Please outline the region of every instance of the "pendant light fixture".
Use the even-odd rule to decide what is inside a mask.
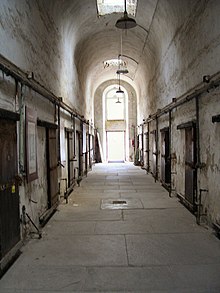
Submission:
[[[118,98],[118,101],[117,99],[116,103],[121,103],[121,101],[119,99],[121,97],[123,97],[124,93],[125,92],[121,89],[120,84],[120,74],[118,74],[119,82],[119,87],[117,91],[116,90],[116,94]]]
[[[127,12],[126,5],[126,0],[123,2],[125,3],[124,8],[125,6],[124,16],[122,18],[118,19],[115,25],[117,28],[122,29],[130,29],[136,27],[137,25],[136,21],[132,18],[129,17]]]
[[[127,68],[126,63],[122,61],[121,57],[122,55],[122,47],[123,43],[122,34],[123,33],[121,30],[121,37],[120,41],[121,45],[120,51],[121,50],[120,54],[118,56],[118,69],[116,73],[119,74],[127,74],[129,72]]]

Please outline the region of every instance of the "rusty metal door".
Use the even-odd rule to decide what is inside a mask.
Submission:
[[[19,200],[19,196],[18,185],[15,179],[17,172],[17,148],[16,125],[16,121],[0,119],[0,183],[0,260],[19,242],[20,238]]]
[[[47,155],[48,183],[48,208],[50,208],[55,205],[58,201],[59,188],[58,183],[58,171],[57,142],[57,130],[53,128],[48,128],[47,131]]]
[[[153,154],[152,162],[153,166],[152,167],[152,174],[155,178],[156,180],[157,176],[157,149],[156,142],[157,144],[156,139],[156,130],[155,130],[151,132],[152,136],[152,156]]]
[[[169,128],[168,128],[161,130],[161,180],[164,185],[169,186],[169,185],[171,182],[171,173],[170,154],[170,149],[169,132]]]
[[[77,151],[76,155],[78,156],[78,177],[81,177],[83,174],[83,155],[82,151],[83,149],[83,145],[82,132],[77,131],[76,134],[77,141],[76,145],[77,147]]]
[[[195,199],[196,181],[196,171],[195,167],[196,161],[196,145],[195,136],[196,132],[195,131],[195,127],[189,127],[185,128],[185,198],[192,206],[193,207],[195,203]]]
[[[74,172],[74,163],[75,159],[74,154],[74,132],[70,131],[67,131],[67,144],[68,162],[68,187],[71,187],[74,183],[75,179]]]

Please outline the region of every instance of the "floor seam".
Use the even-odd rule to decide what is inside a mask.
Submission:
[[[126,252],[127,258],[127,262],[128,268],[130,266],[129,261],[128,251],[127,242],[126,236],[124,233],[125,245]]]

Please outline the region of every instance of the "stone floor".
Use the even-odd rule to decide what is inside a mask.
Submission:
[[[197,225],[195,221],[195,217],[174,198],[169,198],[167,191],[161,187],[159,183],[155,183],[152,177],[138,167],[131,164],[120,164],[97,164],[82,182],[80,187],[76,187],[70,198],[68,204],[62,203],[56,213],[43,230],[43,236],[41,240],[33,239],[23,248],[22,254],[0,281],[0,292],[23,292],[117,292],[180,293],[220,293],[220,241],[213,235],[211,231]]]

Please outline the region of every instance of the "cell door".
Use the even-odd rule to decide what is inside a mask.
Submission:
[[[171,173],[170,154],[170,147],[169,130],[168,128],[162,131],[161,132],[161,180],[164,185],[168,186],[171,182]]]
[[[78,131],[76,133],[76,154],[78,158],[78,177],[81,177],[83,174],[83,151],[82,153],[83,149],[83,143],[82,132]]]
[[[68,187],[71,187],[74,183],[74,163],[75,159],[74,154],[74,132],[70,131],[67,131],[67,145],[68,163]]]
[[[189,128],[185,128],[185,198],[194,208],[195,200],[195,196],[196,184],[197,180],[196,179],[196,171],[195,167],[196,161],[196,146],[195,127],[187,127]]]
[[[59,192],[58,179],[58,171],[57,142],[57,133],[56,129],[51,128],[47,128],[47,146],[48,144],[47,151],[47,159],[48,179],[48,208],[50,208],[55,205],[58,201],[59,200],[58,196]]]
[[[0,183],[0,260],[19,242],[20,238],[19,200],[19,196],[18,185],[15,179],[17,172],[17,148],[16,125],[16,121],[0,119]]]
[[[157,178],[157,147],[156,134],[156,130],[155,130],[151,132],[152,136],[152,156],[153,154],[152,161],[152,174],[156,180]]]

